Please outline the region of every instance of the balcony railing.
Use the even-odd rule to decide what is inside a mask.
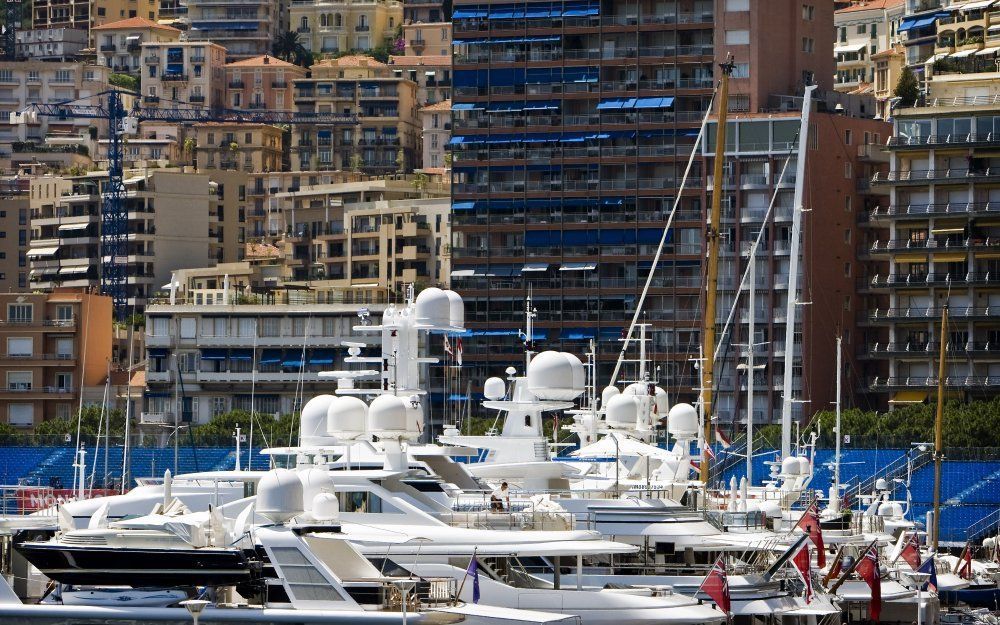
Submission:
[[[161,81],[167,82],[174,81],[187,81],[189,77],[185,74],[177,73],[164,73],[161,77]]]
[[[900,171],[892,171],[885,173],[876,173],[872,178],[872,184],[898,182],[928,182],[938,180],[955,180],[978,179],[1000,177],[1000,168],[988,167],[980,168],[955,168],[919,169]]]
[[[885,390],[893,388],[934,388],[939,385],[937,376],[914,375],[916,376],[900,376],[872,379],[869,384],[871,390]],[[1000,376],[949,375],[945,378],[944,385],[949,388],[984,387],[1000,387]]]
[[[868,213],[871,220],[886,216],[911,216],[966,215],[973,216],[977,214],[1000,214],[1000,202],[945,202],[943,203],[917,204],[897,204],[884,207],[877,207]]]
[[[940,319],[943,310],[934,306],[921,306],[919,307],[911,307],[876,309],[868,311],[867,316],[869,320]],[[949,306],[949,318],[966,318],[989,317],[1000,313],[1000,307],[978,306]]]
[[[929,286],[962,285],[990,285],[1000,283],[1000,275],[989,272],[978,272],[911,274],[890,274],[882,276],[877,275],[869,279],[865,279],[863,283],[858,286],[876,288],[903,288],[907,287],[920,288],[925,288]]]

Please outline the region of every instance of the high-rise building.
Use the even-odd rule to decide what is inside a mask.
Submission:
[[[0,192],[0,292],[22,292],[28,289],[28,270],[26,256],[28,244],[28,218],[29,208],[27,194],[13,190]]]
[[[524,327],[525,298],[530,292],[536,313],[535,348],[561,348],[581,354],[596,341],[601,383],[607,380],[621,346],[618,338],[630,322],[716,82],[715,63],[730,56],[735,64],[728,108],[733,111],[765,111],[789,106],[808,83],[830,90],[833,74],[833,3],[747,0],[680,0],[663,3],[571,0],[553,3],[455,3],[453,15],[453,234],[452,286],[464,295],[471,336],[465,339],[465,361],[476,384],[520,360],[511,350],[512,337],[497,335]],[[698,346],[704,228],[704,170],[696,162],[680,200],[672,235],[646,301],[643,319],[653,326],[651,350],[672,396],[696,386],[690,376],[691,345]]]
[[[1000,387],[1000,280],[1000,160],[996,155],[995,138],[1000,131],[1000,109],[994,97],[973,98],[957,97],[928,98],[927,105],[894,110],[894,132],[888,144],[891,170],[872,179],[873,196],[867,216],[867,235],[859,251],[869,264],[863,283],[867,302],[860,320],[864,334],[866,388],[872,395],[872,403],[882,406],[924,401],[936,393],[938,382],[938,355],[942,341],[946,343],[947,363],[945,386],[948,395],[969,399],[996,396]],[[940,317],[946,304],[950,320],[944,337],[940,331]]]
[[[186,0],[189,28],[187,35],[189,41],[212,42],[222,46],[226,49],[227,60],[232,61],[263,55],[271,52],[272,44],[279,34],[283,33],[282,26],[287,26],[283,15],[288,3],[274,0],[242,0],[235,2],[212,0]]]

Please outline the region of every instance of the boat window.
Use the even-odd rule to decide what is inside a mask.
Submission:
[[[343,601],[343,597],[334,589],[312,562],[298,549],[294,547],[272,547],[274,563],[278,568],[290,594],[294,600],[305,601]]]
[[[420,492],[444,492],[444,490],[441,483],[437,481],[427,480],[405,480],[402,482]]]
[[[379,496],[366,491],[337,492],[340,503],[340,511],[346,513],[354,512],[361,513],[400,513],[389,504],[385,504]]]

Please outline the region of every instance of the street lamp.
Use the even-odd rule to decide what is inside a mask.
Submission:
[[[914,571],[907,574],[912,579],[913,579],[916,586],[917,596],[917,614],[916,625],[923,625],[924,593],[922,589],[924,585],[929,579],[932,574],[924,572]]]

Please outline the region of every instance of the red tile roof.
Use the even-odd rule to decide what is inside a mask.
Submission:
[[[92,30],[101,30],[134,29],[151,28],[171,32],[181,33],[182,31],[173,27],[157,23],[141,17],[134,17],[119,21],[108,23],[93,27]]]

